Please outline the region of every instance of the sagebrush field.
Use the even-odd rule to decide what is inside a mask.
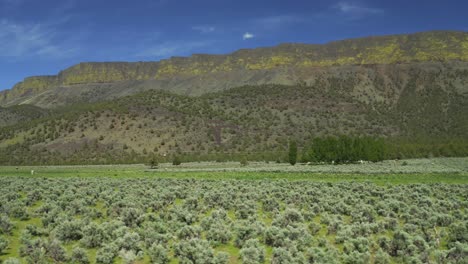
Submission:
[[[316,174],[304,172],[256,172],[252,171],[208,172],[159,171],[135,173],[135,167],[124,167],[112,170],[108,167],[40,168],[35,176],[9,176],[15,172],[19,175],[26,173],[31,168],[3,168],[0,180],[0,259],[6,263],[415,263],[466,263],[468,254],[468,191],[466,173],[412,174]],[[102,177],[87,175],[101,171]],[[238,174],[238,179],[227,178]]]

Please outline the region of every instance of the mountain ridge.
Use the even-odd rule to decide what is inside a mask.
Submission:
[[[430,62],[468,61],[468,32],[458,31],[430,31],[416,33],[348,39],[319,44],[284,43],[273,47],[266,47],[251,49],[241,49],[228,54],[194,54],[189,57],[174,57],[158,61],[134,62],[85,62],[74,65],[61,71],[57,75],[35,76],[29,77],[15,85],[12,89],[0,92],[0,106],[14,105],[55,87],[75,85],[106,83],[115,83],[129,81],[168,81],[209,76],[215,74],[221,75],[239,72],[239,76],[246,72],[263,71],[274,71],[278,69],[297,69],[324,68],[338,66],[357,65],[392,64]],[[174,88],[174,92],[189,94],[189,88],[180,89]],[[192,95],[197,95],[212,91],[195,91]]]

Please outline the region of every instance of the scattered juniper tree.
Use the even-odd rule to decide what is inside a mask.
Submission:
[[[182,163],[180,157],[178,156],[174,156],[172,163],[174,166],[177,166],[181,164]]]
[[[157,168],[159,164],[155,156],[153,155],[150,160],[150,164],[149,164],[151,169],[155,169]]]
[[[288,158],[289,163],[294,166],[296,164],[297,160],[297,144],[295,140],[291,140],[289,143],[289,147]]]

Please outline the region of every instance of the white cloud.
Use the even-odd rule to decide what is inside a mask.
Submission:
[[[246,40],[254,38],[255,36],[254,34],[247,32],[243,34],[243,40]]]
[[[365,16],[370,15],[382,14],[385,11],[382,9],[376,8],[359,5],[355,3],[349,2],[340,2],[333,7],[338,10],[342,14],[351,16],[355,18],[360,18]]]
[[[210,26],[204,25],[202,26],[194,26],[193,25],[192,30],[198,31],[202,33],[210,33],[215,31],[217,29],[213,26]]]
[[[264,29],[272,29],[276,30],[280,27],[290,26],[289,25],[297,23],[307,22],[307,19],[301,16],[297,15],[275,15],[277,16],[272,16],[260,18],[255,19],[253,22],[255,26],[260,27]]]
[[[53,28],[45,24],[37,24],[19,23],[4,19],[0,21],[0,57],[7,57],[7,58],[31,56],[44,56],[56,58],[66,57],[71,55],[77,50],[72,48],[65,48],[55,41],[57,37],[57,31]]]
[[[208,46],[211,42],[201,41],[196,41],[192,42],[188,42],[184,43],[180,42],[166,42],[152,46],[143,50],[135,55],[135,57],[151,57],[160,59],[163,58],[167,58],[173,56],[183,55],[187,55],[187,53],[193,53],[194,49]]]

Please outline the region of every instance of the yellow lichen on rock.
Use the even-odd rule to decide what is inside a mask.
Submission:
[[[462,59],[468,61],[468,35],[462,43],[461,41],[461,47]]]
[[[378,46],[370,48],[364,51],[364,55],[361,61],[362,64],[385,64],[394,63],[399,61],[403,59],[403,53],[400,49],[400,46],[396,43],[392,41],[392,42],[385,45]]]

